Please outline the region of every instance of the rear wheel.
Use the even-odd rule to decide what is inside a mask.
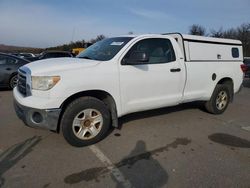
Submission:
[[[9,82],[9,88],[12,89],[17,85],[18,81],[18,77],[19,76],[15,75],[13,76],[12,76]]]
[[[222,114],[227,108],[230,101],[230,90],[228,85],[217,85],[214,91],[210,100],[205,103],[205,108],[206,106],[207,111],[213,114]]]
[[[77,99],[68,105],[63,115],[61,123],[63,135],[69,144],[79,147],[93,144],[99,141],[105,137],[109,129],[110,125],[110,113],[106,105],[101,101],[95,98],[91,97],[84,97]]]

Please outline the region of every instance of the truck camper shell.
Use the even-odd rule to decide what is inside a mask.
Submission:
[[[184,55],[185,61],[191,62],[200,61],[207,61],[205,62],[212,61],[243,61],[242,50],[242,45],[241,41],[237,40],[227,39],[208,37],[199,36],[191,35],[185,35],[178,33],[168,33],[163,35],[169,35],[175,38],[175,39],[179,45]]]

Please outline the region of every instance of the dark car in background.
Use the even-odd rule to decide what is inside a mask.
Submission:
[[[74,56],[71,52],[63,51],[46,51],[42,52],[39,56],[33,57],[28,57],[24,58],[30,61],[42,60],[43,59],[53,58],[68,57],[74,57]]]
[[[246,70],[245,76],[246,78],[250,78],[250,57],[245,57],[244,59],[244,63],[247,67],[247,72]]]
[[[22,58],[27,58],[36,57],[33,53],[29,53],[23,52],[24,53],[20,52],[22,53],[10,53],[10,55],[12,55]]]
[[[32,53],[19,53],[19,57],[23,58],[27,58],[28,56],[28,58],[35,57],[37,57]]]
[[[19,67],[20,67],[28,63],[29,63],[29,61],[15,56],[3,53],[0,53],[0,87],[7,87],[11,89],[13,89],[16,85],[18,81],[18,77],[17,74]]]

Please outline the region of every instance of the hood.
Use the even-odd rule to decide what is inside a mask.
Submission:
[[[96,66],[96,65],[100,63],[100,61],[90,60],[86,59],[74,58],[54,58],[52,59],[48,59],[35,61],[31,63],[25,65],[24,67],[30,68],[32,76],[33,75],[44,75],[57,74],[60,72],[69,70],[78,69]]]

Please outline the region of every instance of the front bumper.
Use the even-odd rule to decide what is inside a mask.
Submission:
[[[57,130],[57,127],[61,110],[62,109],[44,109],[42,110],[24,106],[20,104],[15,100],[14,101],[14,107],[17,115],[27,126],[32,127],[39,128],[43,128],[55,131]]]

